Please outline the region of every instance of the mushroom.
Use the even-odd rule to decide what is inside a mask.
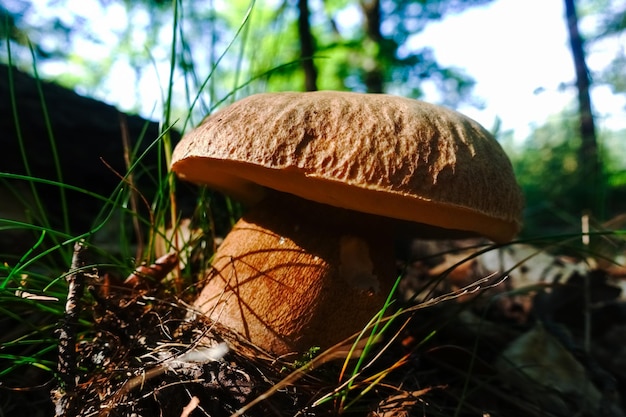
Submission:
[[[457,237],[480,234],[497,242],[507,242],[519,231],[522,197],[509,160],[496,140],[478,123],[454,111],[416,100],[387,95],[324,91],[300,93],[293,92],[256,94],[241,100],[207,117],[196,129],[185,135],[173,152],[172,169],[181,179],[213,187],[250,206],[249,211],[236,223],[215,254],[207,281],[194,305],[202,313],[236,331],[260,347],[275,354],[301,352],[313,346],[326,348],[359,331],[382,307],[397,277],[393,247],[394,233],[410,231],[425,237]]]

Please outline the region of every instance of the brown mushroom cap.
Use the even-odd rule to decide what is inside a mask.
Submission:
[[[172,169],[183,179],[207,185],[248,203],[256,203],[264,197],[266,187],[332,206],[403,220],[480,234],[498,242],[509,241],[519,230],[523,199],[509,160],[497,141],[478,123],[454,111],[424,102],[395,96],[325,91],[302,93],[273,93],[257,94],[241,100],[207,117],[201,125],[182,139],[173,153]]]

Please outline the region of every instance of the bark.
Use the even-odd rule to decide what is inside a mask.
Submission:
[[[571,50],[576,72],[576,83],[578,91],[581,145],[579,152],[579,157],[583,206],[583,210],[591,210],[598,214],[601,200],[597,194],[599,188],[601,176],[601,168],[598,150],[595,125],[590,94],[591,81],[585,58],[584,41],[579,31],[575,0],[565,0],[566,16]]]
[[[317,91],[317,70],[313,58],[315,51],[314,38],[311,31],[310,20],[310,12],[308,6],[308,0],[298,0],[299,15],[298,22],[298,27],[301,49],[302,66],[305,74],[305,87],[306,91]]]

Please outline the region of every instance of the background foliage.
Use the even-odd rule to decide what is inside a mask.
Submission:
[[[481,104],[472,94],[474,80],[462,68],[441,66],[435,58],[436,45],[411,49],[409,41],[431,23],[467,9],[487,4],[491,0],[337,0],[231,1],[206,0],[191,2],[99,0],[80,1],[62,0],[32,2],[13,0],[0,5],[2,24],[0,34],[8,41],[13,65],[32,72],[34,58],[42,76],[90,96],[106,101],[113,86],[128,85],[129,96],[117,106],[155,119],[177,121],[176,128],[184,131],[222,103],[259,91],[329,89],[392,93],[417,98],[422,97],[424,81],[434,83],[440,92],[441,104],[455,107],[462,103]],[[602,171],[592,184],[588,184],[589,175],[584,174],[576,103],[551,117],[544,126],[538,126],[523,143],[511,139],[511,132],[496,132],[512,158],[528,200],[527,235],[548,230],[576,229],[580,213],[591,206],[588,199],[592,187],[593,215],[602,221],[623,211],[624,187],[624,132],[598,132]],[[576,2],[580,19],[592,19],[596,24],[583,31],[583,39],[590,43],[621,35],[626,25],[624,1],[582,0]],[[592,85],[606,84],[616,93],[624,93],[624,53],[622,49],[600,73],[591,75]],[[9,61],[8,48],[0,48],[0,60]],[[166,77],[171,70],[174,82],[169,86]],[[168,101],[168,88],[173,90]]]

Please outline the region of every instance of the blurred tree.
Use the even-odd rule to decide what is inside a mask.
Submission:
[[[443,104],[455,107],[462,101],[467,100],[474,81],[460,69],[441,67],[434,58],[433,49],[436,45],[426,48],[417,49],[411,46],[412,39],[430,23],[438,20],[449,14],[461,12],[469,7],[485,4],[489,0],[469,1],[442,0],[419,1],[393,0],[359,0],[358,5],[361,17],[357,23],[350,26],[348,33],[344,38],[342,46],[349,51],[344,62],[345,88],[359,91],[376,92],[391,92],[413,97],[422,96],[421,83],[427,79],[435,83],[441,92]]]
[[[580,213],[589,209],[597,220],[604,220],[626,209],[626,177],[624,173],[626,156],[623,140],[623,132],[600,131],[595,124],[593,109],[589,94],[591,87],[607,82],[618,93],[624,82],[623,50],[619,51],[613,62],[598,75],[592,77],[585,58],[587,44],[580,33],[579,26],[585,26],[588,39],[595,42],[611,37],[622,37],[625,28],[626,3],[609,0],[566,0],[566,14],[572,54],[576,70],[577,105],[563,110],[560,114],[551,116],[545,124],[534,129],[523,145],[507,147],[526,197],[527,203],[526,233],[545,234],[567,230],[574,232],[579,231]],[[581,16],[590,20],[581,25],[579,20]]]
[[[579,23],[575,0],[565,0],[566,17],[570,43],[576,74],[576,84],[578,92],[580,144],[579,151],[579,166],[576,175],[580,181],[582,210],[589,210],[596,216],[603,216],[603,198],[600,186],[601,184],[602,169],[599,156],[595,124],[591,100],[590,88],[591,82],[585,56],[584,41],[579,29]]]
[[[401,94],[416,97],[421,96],[420,84],[425,79],[434,80],[442,94],[444,103],[454,108],[461,101],[466,100],[473,85],[473,80],[464,74],[462,70],[455,68],[443,68],[435,61],[431,47],[415,50],[409,46],[411,38],[423,30],[431,22],[439,20],[449,14],[462,12],[468,8],[488,3],[492,0],[358,0],[363,18],[362,28],[356,31],[352,43],[360,54],[359,77],[363,86],[359,88],[369,92],[397,91]]]
[[[298,18],[298,32],[300,41],[302,65],[305,77],[305,91],[313,91],[317,90],[317,70],[313,60],[315,53],[314,39],[311,32],[310,19],[310,12],[308,4],[308,0],[298,0],[298,7],[299,11]]]

